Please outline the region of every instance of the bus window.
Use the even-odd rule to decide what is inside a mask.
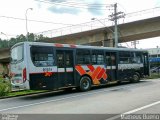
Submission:
[[[131,63],[142,63],[142,55],[140,53],[136,52],[131,52]]]
[[[122,51],[120,52],[119,53],[119,59],[121,64],[127,64],[131,63],[131,61],[130,52]]]
[[[11,51],[11,63],[14,63],[22,60],[23,58],[23,45],[21,45],[14,47]]]
[[[90,51],[88,50],[77,50],[76,57],[77,55],[77,64],[89,64],[90,62]]]
[[[74,53],[70,52],[68,52],[65,54],[66,60],[65,58],[66,62],[66,67],[72,67],[73,65],[73,55],[72,54]]]
[[[64,66],[64,54],[65,53],[61,52],[57,54],[57,61],[58,67],[63,68]]]
[[[94,51],[93,49],[92,54],[92,58],[91,56],[92,60],[92,64],[104,64],[104,56],[103,51]]]
[[[109,66],[116,65],[116,55],[117,54],[113,53],[106,52],[106,64]]]
[[[109,66],[111,66],[111,60],[110,53],[107,52],[106,55],[106,64]]]
[[[114,53],[111,53],[111,63],[112,65],[116,65],[116,57]]]
[[[53,66],[54,64],[54,59],[53,48],[51,47],[44,47],[32,46],[31,49],[31,54],[32,60],[34,65],[38,67],[42,67]]]

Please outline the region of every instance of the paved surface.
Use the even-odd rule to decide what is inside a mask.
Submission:
[[[145,80],[138,83],[130,84],[129,83],[120,85],[105,86],[96,88],[94,88],[90,91],[86,92],[81,92],[73,91],[68,93],[63,91],[59,92],[55,92],[47,94],[39,95],[28,96],[26,97],[12,98],[4,99],[0,100],[0,113],[26,114],[82,114],[117,114],[130,113],[134,114],[149,113],[160,113],[160,79],[156,79],[154,80]]]

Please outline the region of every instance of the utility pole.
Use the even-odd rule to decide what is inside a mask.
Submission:
[[[117,23],[117,4],[118,3],[114,4],[114,9],[115,21],[114,19],[115,23],[115,33],[114,31],[115,37],[115,44],[114,45],[117,49],[118,45],[118,36]]]
[[[125,16],[126,15],[122,12],[117,12],[117,3],[116,3],[113,5],[114,9],[114,13],[113,13],[110,15],[109,16],[111,21],[114,21],[115,28],[114,29],[114,47],[116,47],[117,49],[118,45],[118,33],[117,22],[119,18],[124,18]]]
[[[135,41],[137,40],[133,41],[132,40],[131,45],[133,45],[135,49],[137,48],[137,44],[139,44],[139,41]]]

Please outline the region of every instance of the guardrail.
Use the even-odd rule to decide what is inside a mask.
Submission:
[[[65,27],[54,29],[37,33],[37,35],[42,35],[50,38],[55,37],[71,34],[76,33],[87,31],[99,28],[113,26],[114,24],[113,22],[108,19],[110,18],[106,18],[104,19],[98,19],[103,23],[99,23],[101,22],[94,20],[96,21],[92,21],[79,24],[73,25],[72,25]],[[149,18],[156,17],[160,15],[160,7],[155,7],[155,8],[139,11],[125,14],[125,18],[118,20],[118,24],[122,24],[126,23],[140,20]]]

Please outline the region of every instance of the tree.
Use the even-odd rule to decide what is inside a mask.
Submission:
[[[21,35],[17,35],[16,38],[11,38],[7,41],[8,40],[2,40],[0,37],[0,48],[7,48],[8,46],[9,45],[10,47],[19,42],[23,42],[27,40],[26,35],[25,37],[22,33]],[[36,41],[34,42],[39,41],[49,39],[48,37],[44,37],[42,34],[38,35],[37,35],[33,33],[29,33],[28,36],[28,41]],[[9,44],[8,43],[9,41]]]

